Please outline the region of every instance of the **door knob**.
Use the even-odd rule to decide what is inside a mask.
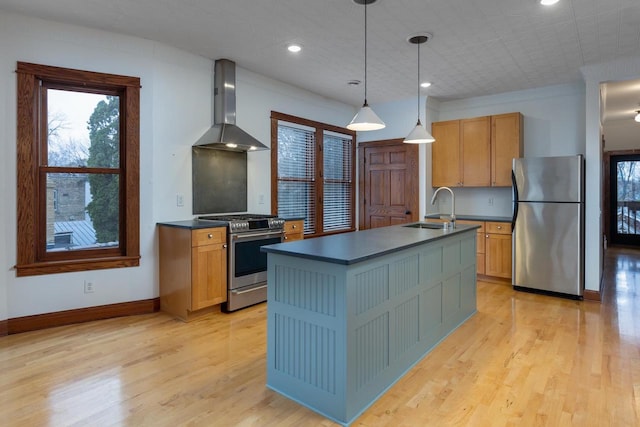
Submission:
[[[410,215],[411,213],[411,211],[410,210],[406,210],[405,213],[405,215]]]

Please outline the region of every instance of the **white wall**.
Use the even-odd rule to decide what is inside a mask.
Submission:
[[[3,226],[0,232],[0,262],[3,267],[0,282],[0,320],[17,317],[99,305],[158,297],[156,222],[192,218],[191,201],[191,146],[212,123],[212,61],[155,42],[0,12],[0,143],[2,147],[2,180],[0,209]],[[16,150],[16,89],[15,70],[17,61],[22,61],[141,77],[140,228],[141,266],[137,267],[17,278],[13,269],[16,259]],[[237,74],[238,124],[268,146],[270,138],[269,111],[275,110],[337,125],[347,124],[354,113],[353,108],[259,76],[239,68]],[[269,213],[270,152],[249,153],[249,194],[265,194],[265,205],[257,205],[256,197],[250,197],[249,208]],[[94,294],[83,294],[83,280],[92,280],[95,290]],[[184,196],[184,207],[176,206],[176,195]]]
[[[605,145],[604,150],[607,151],[635,150],[640,149],[640,124],[631,119],[626,119],[624,120],[620,120],[610,121],[603,124],[603,132],[605,140]]]

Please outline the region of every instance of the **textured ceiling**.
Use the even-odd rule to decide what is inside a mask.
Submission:
[[[371,104],[416,96],[416,47],[405,41],[410,34],[427,31],[434,37],[421,48],[421,76],[434,84],[422,93],[442,100],[462,98],[581,81],[580,67],[624,57],[640,55],[640,0],[563,0],[551,7],[540,6],[536,0],[379,0],[368,7],[368,99]],[[349,0],[185,0],[0,0],[0,9],[159,41],[212,59],[231,58],[241,67],[355,106],[362,104],[364,87],[347,85],[350,80],[364,80],[364,7]],[[295,56],[284,49],[289,42],[302,43],[303,51]],[[640,100],[639,94],[626,110],[633,111]]]

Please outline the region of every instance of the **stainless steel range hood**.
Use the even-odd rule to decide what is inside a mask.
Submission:
[[[214,125],[193,145],[204,148],[233,151],[248,152],[269,149],[265,145],[236,125],[236,100],[235,91],[236,87],[235,74],[235,62],[225,59],[215,60],[214,93]]]

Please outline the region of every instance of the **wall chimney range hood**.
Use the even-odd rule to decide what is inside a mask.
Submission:
[[[225,59],[215,60],[214,91],[214,124],[193,146],[204,148],[242,152],[248,152],[269,149],[265,145],[236,125],[236,99],[235,62]]]

